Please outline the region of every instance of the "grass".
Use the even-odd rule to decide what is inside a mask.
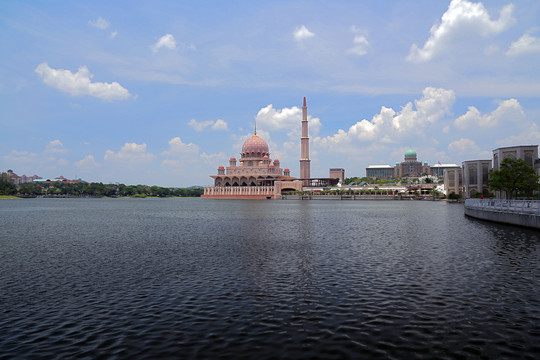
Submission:
[[[9,195],[0,195],[0,200],[5,199],[20,199],[20,198],[15,196]]]

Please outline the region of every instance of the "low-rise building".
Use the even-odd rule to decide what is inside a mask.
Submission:
[[[366,168],[366,177],[367,177],[375,179],[392,179],[393,177],[394,168],[388,165],[371,165]]]
[[[329,178],[335,178],[340,179],[341,182],[343,182],[345,178],[345,169],[341,168],[330,168],[329,171]]]

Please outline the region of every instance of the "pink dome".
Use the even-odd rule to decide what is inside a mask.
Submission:
[[[222,169],[224,169],[224,167],[225,166],[221,165],[217,168],[221,170]]]
[[[274,164],[270,164],[269,166],[270,168],[274,168],[275,167]]]
[[[269,159],[268,155],[266,155],[262,158],[265,159]]]
[[[242,147],[242,152],[245,153],[253,153],[251,152],[260,153],[268,153],[269,151],[268,145],[263,139],[256,135],[253,135],[252,137],[245,141]]]
[[[287,166],[284,170],[284,172],[290,172],[289,168]]]
[[[274,163],[280,163],[279,159],[274,159]]]
[[[233,156],[231,156],[230,161],[236,161],[236,158]]]

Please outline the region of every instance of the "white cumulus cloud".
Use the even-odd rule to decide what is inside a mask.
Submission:
[[[227,122],[221,119],[217,119],[219,120],[216,120],[214,124],[213,124],[211,128],[214,130],[226,130],[228,129]]]
[[[416,110],[413,109],[411,101],[394,117],[392,124],[397,131],[418,130],[423,126],[429,123],[434,123],[446,114],[448,114],[455,101],[455,91],[439,88],[428,87],[423,90],[423,97],[419,100],[415,100],[415,104]]]
[[[302,26],[297,27],[293,33],[294,39],[297,41],[301,41],[305,39],[313,37],[315,34],[307,29],[305,25],[300,25]]]
[[[339,129],[336,134],[322,138],[315,138],[314,141],[322,146],[337,147],[355,140],[364,142],[371,141],[377,141],[381,143],[389,143],[400,137],[405,133],[423,134],[423,130],[427,125],[435,123],[445,115],[450,113],[450,110],[455,101],[455,93],[451,90],[447,90],[440,88],[428,87],[424,89],[422,98],[414,101],[414,107],[411,101],[398,112],[388,107],[382,106],[379,114],[374,115],[371,120],[364,119],[351,126],[347,131]]]
[[[53,140],[48,143],[45,150],[46,153],[66,153],[67,151],[64,147],[64,146],[60,140],[56,139],[57,140]]]
[[[182,141],[180,137],[175,137],[168,141],[169,146],[169,150],[163,152],[162,155],[167,155],[180,154],[191,153],[191,154],[200,152],[199,151],[199,147],[195,144],[191,143],[187,144]]]
[[[469,106],[467,112],[463,115],[457,118],[454,122],[454,126],[462,130],[470,128],[480,127],[481,128],[492,128],[497,126],[503,122],[513,122],[522,119],[524,116],[524,110],[516,99],[507,99],[509,100],[502,101],[497,108],[489,114],[482,114],[475,106]]]
[[[119,161],[138,162],[146,162],[151,160],[156,157],[152,154],[146,152],[146,143],[141,144],[131,143],[125,143],[119,152],[116,153],[111,150],[107,150],[104,157],[105,160]]]
[[[354,37],[353,42],[353,46],[347,50],[348,53],[360,56],[367,54],[369,46],[370,45],[368,40],[366,36],[362,34],[360,29],[359,29],[355,26],[351,26],[350,31],[356,34]]]
[[[101,164],[97,163],[95,160],[93,155],[87,155],[86,157],[78,161],[74,162],[75,166],[76,166],[80,169],[79,170],[86,173],[86,172],[90,172],[96,168],[101,166]]]
[[[255,118],[257,124],[268,130],[279,130],[286,129],[295,133],[300,130],[302,118],[302,109],[298,107],[294,106],[290,108],[275,109],[271,103],[269,105],[259,110]],[[319,118],[308,115],[309,132],[312,134],[317,134],[321,126],[321,122]]]
[[[451,153],[455,155],[459,155],[467,159],[490,159],[492,155],[490,151],[483,150],[472,140],[467,138],[464,138],[454,141],[448,145],[448,149]]]
[[[94,21],[89,21],[89,24],[94,27],[99,29],[104,30],[108,28],[110,23],[101,17],[97,17],[99,18]]]
[[[226,121],[219,119],[215,121],[210,120],[204,121],[197,121],[196,119],[192,119],[186,124],[191,127],[196,131],[200,132],[209,127],[213,130],[218,131],[223,131],[228,130],[228,126]]]
[[[167,34],[163,36],[152,46],[153,53],[154,52],[155,53],[159,50],[164,47],[165,48],[172,50],[176,49],[177,45],[176,41],[173,35],[171,34]]]
[[[47,63],[41,63],[35,70],[45,84],[48,85],[73,96],[80,96],[87,95],[107,100],[122,100],[130,97],[129,91],[123,87],[117,82],[108,83],[100,82],[92,82],[92,76],[86,66],[81,66],[75,74],[70,71],[62,69],[54,69],[49,67]]]
[[[503,7],[498,20],[492,20],[487,10],[481,2],[476,3],[466,0],[452,0],[447,10],[442,16],[440,24],[433,26],[430,31],[430,36],[422,48],[420,48],[415,44],[412,45],[407,60],[415,62],[421,62],[430,60],[438,54],[446,51],[451,43],[458,39],[465,41],[474,36],[479,36],[483,37],[500,33],[516,22],[515,18],[512,15],[514,8],[514,4],[509,4]]]
[[[512,42],[506,54],[506,55],[511,56],[518,56],[536,53],[540,53],[540,38],[532,36],[529,31],[527,32],[515,42]]]

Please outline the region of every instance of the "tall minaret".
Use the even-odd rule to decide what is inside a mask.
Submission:
[[[304,97],[303,102],[302,113],[303,111],[302,120],[302,126],[301,147],[300,170],[300,179],[305,179],[302,184],[307,187],[309,184],[310,172],[309,146],[308,127],[307,112],[306,97]]]

